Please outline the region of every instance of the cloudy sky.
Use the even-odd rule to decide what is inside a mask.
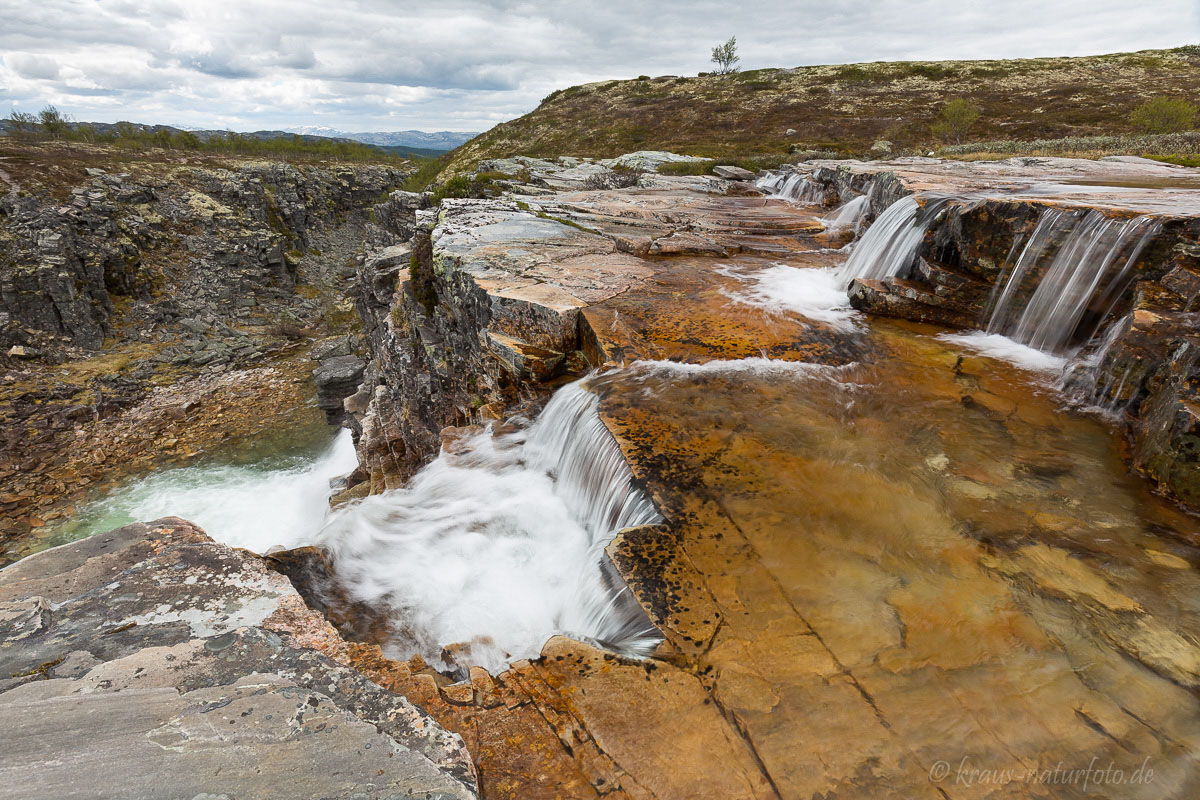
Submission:
[[[0,115],[10,108],[34,112],[49,102],[80,120],[156,122],[243,130],[318,124],[353,131],[410,129],[479,131],[529,111],[552,89],[595,80],[665,74],[684,75],[707,69],[711,47],[736,34],[744,68],[905,59],[966,59],[1092,54],[1200,43],[1200,0],[821,0],[657,2],[642,0],[506,2],[502,0],[356,1],[283,0],[0,0]]]

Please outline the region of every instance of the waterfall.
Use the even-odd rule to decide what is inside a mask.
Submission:
[[[1045,212],[1005,279],[990,314],[986,331],[1005,335],[1022,344],[1050,353],[1063,353],[1078,337],[1089,338],[1118,303],[1131,281],[1138,256],[1161,227],[1151,218],[1115,219],[1095,210],[1073,212],[1050,208]],[[1025,305],[1019,306],[1020,297],[1031,290]]]
[[[1132,321],[1131,314],[1108,325],[1106,332],[1095,338],[1069,360],[1058,382],[1057,388],[1080,406],[1114,420],[1119,418],[1136,398],[1136,393],[1130,397],[1123,397],[1125,387],[1140,381],[1146,368],[1139,364],[1137,373],[1133,375],[1134,363],[1128,364],[1118,375],[1111,375],[1102,383],[1098,380],[1099,369],[1122,334],[1127,331]]]
[[[824,189],[821,185],[798,173],[788,173],[784,172],[766,176],[756,181],[756,186],[767,191],[770,196],[783,199],[802,204],[823,205],[826,199]]]
[[[536,421],[527,430],[495,436],[488,430],[460,440],[417,474],[406,487],[371,497],[334,513],[321,538],[334,558],[338,579],[355,599],[392,608],[393,638],[388,654],[404,658],[416,653],[435,663],[442,659],[442,647],[454,644],[467,651],[465,661],[497,671],[516,658],[536,657],[547,638],[559,632],[594,641],[626,654],[647,654],[661,639],[608,562],[603,550],[618,530],[662,521],[651,500],[635,486],[620,449],[599,418],[597,397],[580,382],[559,389]]]
[[[855,279],[881,279],[891,277],[905,277],[911,268],[927,229],[950,198],[942,196],[921,198],[906,196],[889,206],[875,221],[857,243],[850,257],[839,273],[839,280],[844,289]]]
[[[837,234],[850,229],[856,237],[859,234],[870,206],[871,197],[868,193],[854,198],[845,203],[822,220],[827,232],[831,234]]]

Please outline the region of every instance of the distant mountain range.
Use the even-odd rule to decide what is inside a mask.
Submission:
[[[351,141],[370,145],[402,157],[437,157],[473,137],[475,133],[453,132],[447,131],[432,133],[413,130],[397,132],[363,133],[345,133],[328,127],[307,126],[284,130],[265,130],[250,132],[239,132],[240,136],[269,140],[297,135],[307,140],[331,139],[337,141]],[[205,129],[189,126],[176,126],[132,123],[137,129],[148,132],[163,130],[173,133],[187,130],[203,141],[215,136],[225,136],[230,131]],[[71,125],[88,124],[100,134],[115,133],[118,123],[84,123],[76,122]],[[4,134],[9,126],[4,120],[0,120],[0,135]]]
[[[477,136],[478,132],[460,132],[450,131],[428,132],[416,130],[410,130],[386,132],[349,132],[323,126],[302,126],[284,129],[285,131],[302,135],[347,139],[384,147],[411,147],[443,151],[450,150]]]

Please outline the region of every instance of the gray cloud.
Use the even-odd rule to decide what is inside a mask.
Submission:
[[[744,68],[901,59],[999,58],[1088,54],[1173,46],[1200,41],[1196,0],[1157,0],[1153,4],[1113,0],[851,0],[834,3],[810,0],[656,2],[617,0],[602,3],[451,0],[434,4],[377,0],[330,3],[319,0],[207,0],[201,3],[160,0],[0,0],[0,106],[34,111],[49,101],[80,119],[107,121],[126,119],[246,130],[315,123],[354,131],[409,128],[479,130],[529,111],[550,90],[578,83],[646,74],[693,74],[708,67],[708,50],[729,35],[737,35]]]

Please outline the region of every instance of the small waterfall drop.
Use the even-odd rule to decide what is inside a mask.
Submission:
[[[822,220],[828,233],[836,235],[849,231],[855,236],[860,233],[870,206],[871,199],[868,193],[854,198],[845,203]]]
[[[756,186],[768,192],[769,196],[787,200],[801,204],[824,205],[826,198],[824,188],[819,184],[800,174],[782,172],[769,175],[756,181]]]
[[[850,257],[839,273],[839,281],[844,289],[855,279],[881,279],[891,277],[904,277],[909,273],[927,229],[950,198],[941,196],[920,198],[913,196],[906,196],[893,203],[880,215],[856,244]]]
[[[486,430],[460,441],[413,477],[408,486],[371,497],[335,513],[321,537],[334,559],[339,580],[354,599],[391,608],[394,627],[389,653],[400,658],[418,653],[434,664],[440,661],[443,646],[455,644],[468,650],[467,660],[496,672],[516,658],[536,657],[547,639],[558,632],[594,641],[626,654],[647,654],[661,638],[610,566],[603,550],[619,530],[662,521],[651,500],[633,485],[631,473],[618,446],[598,416],[598,397],[579,382],[560,389],[529,429],[497,436]]]
[[[1002,334],[1020,343],[1050,353],[1063,353],[1079,338],[1090,338],[1111,312],[1128,287],[1137,258],[1161,226],[1147,216],[1125,220],[1108,217],[1098,211],[1076,212],[1051,209],[1045,211],[1007,276],[991,311],[986,331]],[[1022,294],[1028,294],[1028,301],[1020,305]]]

